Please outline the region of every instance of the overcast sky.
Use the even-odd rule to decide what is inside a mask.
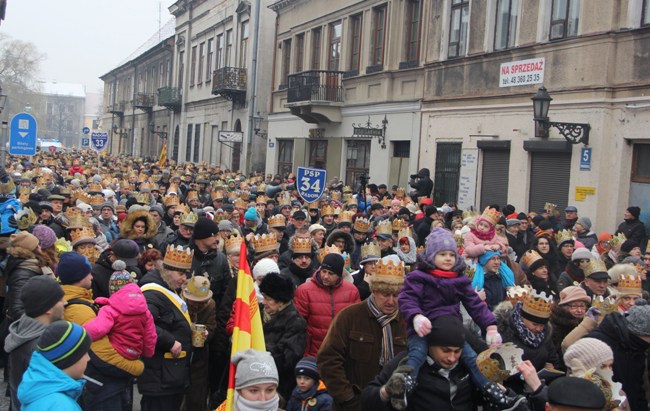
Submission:
[[[29,41],[35,44],[39,51],[47,55],[41,66],[41,75],[42,80],[85,84],[87,92],[98,92],[104,84],[97,78],[115,67],[158,31],[160,5],[160,24],[164,25],[171,17],[167,8],[175,0],[8,0],[5,20],[0,26],[0,30],[14,38]]]

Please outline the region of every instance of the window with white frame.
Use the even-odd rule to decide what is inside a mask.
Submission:
[[[468,33],[469,13],[469,0],[452,0],[450,20],[450,27],[448,49],[448,57],[451,58],[464,56],[466,54]]]
[[[580,6],[580,0],[552,0],[552,6],[550,32],[550,40],[564,39],[564,38],[576,36],[578,33],[578,29]]]
[[[497,0],[496,18],[495,27],[494,50],[500,50],[510,48],[515,45],[515,40],[519,9],[519,0]]]

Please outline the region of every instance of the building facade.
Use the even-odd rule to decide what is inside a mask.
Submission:
[[[31,109],[38,123],[38,139],[58,139],[66,147],[80,147],[85,110],[85,103],[86,95],[84,86],[80,84],[75,84],[52,82],[41,82],[39,89],[39,95],[35,104]]]
[[[142,157],[158,158],[164,142],[168,136],[174,113],[180,110],[180,97],[175,93],[171,78],[174,54],[174,39],[175,21],[172,19],[117,67],[100,77],[104,83],[103,106],[101,124],[103,130],[109,132],[108,154],[125,154]]]

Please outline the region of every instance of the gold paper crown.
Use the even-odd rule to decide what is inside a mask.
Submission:
[[[489,222],[495,227],[501,217],[501,213],[495,209],[494,208],[486,207],[482,214],[481,213],[481,217]]]
[[[555,211],[557,208],[557,204],[552,203],[548,202],[546,202],[544,206],[544,210],[551,212]]]
[[[189,273],[191,269],[194,251],[189,248],[185,248],[181,246],[174,247],[173,245],[168,245],[166,251],[163,262],[163,266],[168,270]]]
[[[18,191],[21,195],[23,194],[27,194],[27,195],[31,194],[31,188],[29,187],[23,187],[21,186]]]
[[[38,220],[38,218],[31,208],[25,208],[17,213],[15,216],[19,230],[27,230],[27,228],[35,224]]]
[[[509,288],[507,292],[507,298],[513,306],[519,302],[523,302],[525,298],[528,294],[532,293],[533,289],[528,285],[522,286],[514,286]]]
[[[387,197],[385,199],[384,197],[380,203],[385,207],[383,208],[389,208],[391,206],[391,202],[392,200]]]
[[[316,202],[309,203],[308,206],[308,210],[317,209],[321,208],[320,207],[320,201],[314,201]]]
[[[145,205],[150,203],[150,198],[149,193],[141,192],[136,195],[136,202],[139,204],[145,204]]]
[[[355,213],[354,213],[350,211],[342,211],[339,216],[338,222],[340,223],[343,222],[347,222],[351,224],[352,222],[353,217]]]
[[[535,290],[525,296],[523,300],[523,304],[522,311],[539,318],[546,319],[550,317],[551,309],[553,301],[552,296],[547,296],[545,292],[540,293],[538,294]]]
[[[533,250],[527,250],[521,258],[521,260],[527,269],[530,269],[533,263],[544,259],[540,256],[537,251]]]
[[[351,187],[347,185],[343,187],[343,193],[353,193],[353,191]]]
[[[388,220],[384,220],[380,222],[379,222],[376,227],[376,234],[378,235],[383,234],[387,235],[392,236],[392,225],[390,221]]]
[[[513,343],[509,342],[490,348],[480,353],[477,358],[476,362],[482,374],[491,381],[495,383],[501,383],[512,375],[512,372],[518,364],[522,362],[522,356],[525,352]]]
[[[71,196],[71,192],[70,188],[66,187],[61,187],[60,190],[60,194],[66,197],[70,197]]]
[[[260,193],[265,193],[266,189],[266,184],[263,182],[257,186],[257,192]]]
[[[94,231],[92,227],[82,227],[80,228],[76,228],[71,230],[69,234],[71,242],[73,247],[84,242],[96,242],[95,235]]]
[[[293,254],[312,254],[312,240],[309,238],[304,238],[294,237],[292,244]]]
[[[408,227],[407,227],[400,229],[398,232],[398,239],[405,237],[413,238],[412,230]]]
[[[87,189],[88,193],[100,193],[102,192],[102,188],[101,184],[95,183],[89,183]]]
[[[384,259],[379,259],[376,264],[375,276],[382,277],[387,277],[394,278],[403,283],[404,275],[404,262],[400,261],[396,262],[391,259],[384,261]]]
[[[589,263],[587,267],[584,269],[584,273],[585,277],[588,277],[596,273],[602,272],[607,273],[607,269],[604,262],[602,260],[598,259],[592,258]]]
[[[331,191],[330,198],[333,200],[341,200],[342,196],[342,193],[339,191],[333,191],[332,193]]]
[[[341,254],[340,250],[335,246],[326,246],[318,251],[318,260],[321,264],[323,260],[326,255],[331,254]]]
[[[376,242],[369,242],[361,246],[360,257],[361,255],[360,259],[362,260],[368,257],[375,257],[380,258],[381,256],[381,252],[380,248]]]
[[[463,219],[465,219],[469,218],[478,217],[479,215],[478,211],[472,210],[466,210],[465,212],[464,210],[462,215]]]
[[[610,240],[610,242],[612,249],[616,249],[622,245],[627,239],[624,233],[620,233],[616,235]]]
[[[642,295],[642,280],[640,276],[634,275],[630,275],[620,274],[617,289],[617,295]]]
[[[179,191],[178,186],[175,184],[170,184],[167,190],[167,193],[170,194],[172,193],[178,195]]]
[[[211,200],[214,201],[218,199],[224,200],[223,199],[226,197],[223,190],[215,190],[211,192]]]
[[[406,195],[406,191],[405,188],[402,188],[400,187],[396,189],[396,194],[394,194],[398,197],[404,197]]]
[[[192,200],[199,200],[198,193],[196,190],[189,190],[187,193],[185,201],[188,203]]]
[[[569,241],[573,241],[573,235],[571,231],[569,230],[563,230],[558,232],[555,236],[556,244],[557,242],[558,247],[560,247],[563,242]]]
[[[329,205],[325,205],[327,206],[322,207],[321,212],[321,216],[332,215],[336,214],[335,213],[335,211],[333,207]]]
[[[252,194],[248,191],[240,191],[239,196],[242,200],[247,201],[247,202],[250,201],[251,195]]]
[[[180,202],[180,200],[178,196],[172,195],[168,195],[164,197],[164,203],[166,207],[178,206]]]
[[[260,195],[256,197],[256,204],[261,204],[266,205],[266,204],[269,199],[267,196],[263,195]]]
[[[186,214],[190,213],[190,210],[188,206],[184,204],[178,204],[178,205],[175,210],[175,213],[179,213]]]
[[[289,195],[289,193],[283,192],[278,197],[278,207],[281,208],[285,206],[291,206],[291,199]]]
[[[453,237],[456,242],[457,246],[459,249],[464,247],[464,239],[462,235],[460,234],[453,234]]]
[[[234,208],[237,209],[246,209],[247,207],[247,203],[241,199],[239,198],[235,200],[234,204]]]
[[[602,315],[610,314],[618,311],[618,306],[614,297],[609,297],[605,298],[602,296],[598,296],[594,295],[592,301],[592,307],[596,307],[600,311]]]
[[[408,227],[408,223],[407,221],[403,219],[395,218],[392,222],[392,231],[394,232],[398,232],[403,229]]]
[[[227,254],[239,254],[241,250],[241,245],[243,241],[243,237],[236,233],[229,235],[225,240],[225,250]]]
[[[148,192],[152,191],[152,187],[150,183],[146,181],[143,182],[142,181],[139,187],[139,188],[141,192],[145,192],[146,189]]]
[[[268,227],[286,227],[286,219],[284,215],[280,214],[275,215],[268,218],[268,224],[267,222]]]
[[[68,222],[68,224],[66,228],[71,229],[85,227],[91,227],[92,225],[88,217],[80,212],[80,209],[78,213],[73,213],[67,214],[65,216]]]
[[[276,251],[278,248],[278,243],[275,234],[269,233],[270,234],[255,235],[251,240],[253,248],[256,254],[272,251]]]
[[[180,217],[180,224],[183,225],[195,225],[198,220],[198,215],[193,212],[188,212],[190,213],[182,213]]]
[[[150,191],[160,191],[160,189],[159,185],[155,183],[151,183],[150,187]]]
[[[360,217],[355,220],[353,227],[354,230],[360,233],[367,233],[370,228],[370,223],[366,218]]]

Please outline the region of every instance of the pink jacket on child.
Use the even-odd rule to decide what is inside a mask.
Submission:
[[[495,232],[493,239],[487,240],[481,240],[475,235],[471,232],[469,232],[464,235],[464,247],[463,256],[470,258],[477,258],[485,253],[485,246],[490,245],[497,245],[500,247],[500,251],[502,255],[507,255],[508,251],[508,245],[501,242]]]
[[[145,298],[137,284],[132,283],[124,286],[109,298],[100,297],[95,300],[97,304],[103,305],[95,319],[83,325],[94,342],[108,334],[109,341],[119,354],[129,360],[136,360],[142,356],[147,357],[153,356],[157,339],[157,335],[154,320],[148,308]]]

